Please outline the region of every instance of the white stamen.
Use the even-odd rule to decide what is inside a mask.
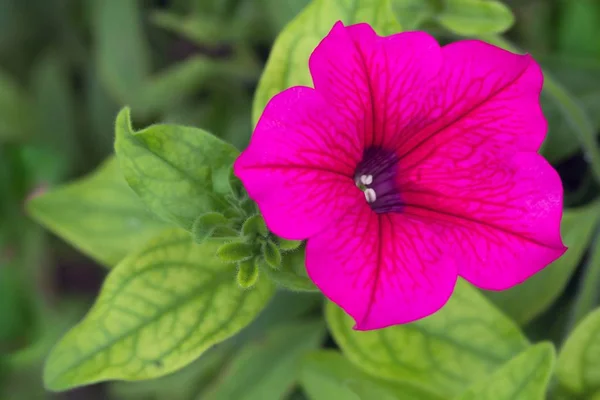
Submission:
[[[361,175],[360,178],[360,182],[364,185],[370,185],[373,181],[373,176],[371,175]]]
[[[368,203],[372,203],[377,200],[375,199],[377,198],[376,193],[373,189],[369,188],[364,191],[365,198]]]

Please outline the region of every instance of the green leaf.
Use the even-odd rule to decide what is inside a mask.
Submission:
[[[567,327],[572,328],[584,319],[587,314],[599,304],[600,300],[600,293],[598,289],[600,286],[600,241],[597,236],[592,248],[590,256],[585,263],[583,272],[579,280],[579,286],[576,295]]]
[[[147,400],[151,399],[156,400],[162,399],[175,400],[187,400],[194,399],[198,393],[198,389],[206,386],[218,378],[218,374],[232,353],[232,346],[223,343],[210,349],[191,364],[180,370],[174,373],[161,378],[138,382],[116,382],[111,384],[110,391],[111,395],[110,399],[143,400]]]
[[[600,338],[600,309],[596,309],[585,318],[575,329],[567,339],[562,348],[559,354],[555,375],[561,385],[582,398],[586,398],[599,390],[600,386]]]
[[[481,380],[469,388],[466,392],[459,396],[456,400],[511,400],[515,399],[544,400],[549,382],[551,377],[555,359],[555,350],[553,345],[549,343],[542,343],[531,347],[515,357],[494,373],[489,379]]]
[[[303,248],[292,252],[287,252],[282,255],[282,264],[280,268],[274,269],[270,266],[265,266],[262,270],[268,277],[280,286],[286,289],[296,291],[306,291],[311,292],[319,290],[307,276],[305,268],[305,252]]]
[[[31,117],[31,102],[23,90],[13,78],[0,70],[0,142],[7,140],[13,140],[17,138],[25,137],[32,134],[34,129]]]
[[[372,399],[433,400],[441,400],[442,398],[422,388],[406,383],[394,383],[381,380],[365,373],[356,367],[336,351],[327,350],[312,353],[303,358],[300,377],[301,386],[311,400],[326,400],[339,399],[349,400]]]
[[[250,260],[241,261],[238,265],[237,279],[238,285],[242,288],[246,289],[252,287],[256,282],[259,276],[259,270],[254,259],[248,259]]]
[[[218,228],[225,227],[229,224],[229,220],[222,214],[217,212],[209,212],[199,216],[193,223],[191,231],[194,238],[197,243],[201,243],[202,242],[213,235]]]
[[[122,104],[135,104],[139,101],[146,82],[149,78],[151,70],[150,53],[141,22],[140,0],[93,0],[91,11],[94,23],[93,30],[96,53],[95,59],[97,64],[100,76],[107,88]]]
[[[283,399],[291,390],[298,377],[301,358],[307,351],[317,348],[324,338],[325,330],[322,321],[298,321],[276,327],[266,333],[265,337],[242,348],[228,367],[225,375],[217,382],[212,390],[202,394],[201,398],[208,400],[274,400]]]
[[[267,280],[259,280],[252,290],[240,290],[235,281],[235,266],[222,263],[215,255],[218,244],[207,242],[197,246],[187,232],[178,229],[166,231],[120,263],[109,275],[95,304],[82,322],[65,335],[52,351],[45,366],[44,381],[48,389],[58,391],[105,380],[138,380],[149,379],[169,374],[188,364],[213,345],[233,335],[253,320],[273,295],[273,285]]]
[[[514,17],[510,9],[500,2],[491,0],[444,0],[444,6],[442,12],[437,15],[437,21],[443,26],[452,32],[457,34],[466,36],[501,33],[509,29],[514,24]]]
[[[459,280],[451,299],[440,311],[417,322],[373,331],[356,331],[352,329],[355,322],[333,303],[329,302],[326,307],[326,319],[333,337],[344,353],[356,366],[375,376],[392,380],[411,382],[426,386],[441,396],[456,395],[467,388],[469,384],[484,378],[528,346],[528,342],[515,324],[496,309],[474,288],[464,281]]]
[[[136,132],[132,129],[129,108],[124,108],[117,116],[115,148],[125,178],[131,187],[153,212],[165,219],[179,225],[187,230],[191,230],[193,223],[198,216],[206,212],[221,211],[228,206],[223,198],[223,194],[228,193],[227,176],[230,166],[239,153],[235,148],[203,130],[194,128],[174,125],[153,125]]]
[[[266,237],[269,232],[265,224],[263,217],[259,215],[255,215],[248,218],[244,223],[242,227],[242,234],[246,236],[252,236],[250,237],[259,236]]]
[[[281,253],[278,248],[273,242],[269,240],[264,243],[262,247],[262,255],[264,259],[269,266],[274,269],[278,269],[281,265],[282,261],[282,257]]]
[[[313,0],[297,17],[293,19],[279,35],[273,47],[255,95],[253,107],[253,121],[256,123],[268,101],[276,94],[289,87],[298,85],[313,86],[308,67],[309,56],[317,45],[327,34],[331,29],[336,21],[340,20],[345,24],[352,24],[362,22],[368,22],[380,34],[391,34],[401,31],[400,25],[394,17],[389,0]]]
[[[27,204],[28,215],[69,242],[74,246],[106,266],[112,267],[128,254],[142,245],[164,229],[166,224],[150,213],[122,177],[118,162],[114,157],[106,161],[93,173],[81,179],[45,193],[30,200]]]
[[[425,22],[431,18],[436,14],[436,9],[434,1],[430,0],[392,0],[392,7],[399,22],[404,30],[410,31],[412,30],[416,30]]]
[[[277,238],[277,242],[279,246],[279,248],[283,251],[292,251],[298,249],[303,243],[303,241],[299,240],[288,240],[280,238]]]
[[[594,230],[600,218],[600,201],[587,206],[573,209],[564,210],[561,226],[561,235],[565,244],[568,248],[567,252],[560,258],[544,269],[523,283],[512,288],[501,292],[484,292],[487,297],[519,324],[525,324],[541,313],[547,308],[560,296],[585,253],[592,238]]]
[[[217,254],[220,259],[224,262],[237,262],[249,259],[254,255],[254,246],[248,243],[242,242],[232,242],[223,244],[217,249]]]

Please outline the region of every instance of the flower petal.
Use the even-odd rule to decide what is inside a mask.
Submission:
[[[356,322],[355,329],[364,330],[383,328],[391,325],[410,322],[434,313],[445,304],[452,292],[457,278],[457,272],[450,255],[445,252],[440,234],[440,226],[434,223],[425,223],[417,218],[400,214],[375,214],[365,202],[361,201],[351,208],[350,212],[324,231],[308,240],[306,252],[306,265],[309,276],[328,298],[344,309]]]
[[[417,167],[405,172],[400,185],[405,213],[445,224],[447,229],[446,235],[452,243],[460,275],[478,287],[493,290],[502,290],[520,283],[562,255],[566,249],[560,237],[560,222],[562,211],[562,186],[559,176],[543,157],[535,153],[526,152],[518,153],[508,160],[489,157],[479,148],[473,147],[467,155],[458,143],[455,152],[449,147],[445,148],[444,154],[429,157]]]
[[[343,119],[345,129],[359,129],[363,147],[376,146],[387,146],[396,139],[397,134],[406,128],[420,112],[420,104],[415,101],[415,97],[424,97],[426,84],[438,74],[441,64],[441,50],[434,38],[424,32],[406,32],[384,37],[378,36],[368,24],[359,24],[346,27],[339,21],[312,53],[309,64],[315,87],[337,111]]]
[[[454,149],[460,147],[463,152],[474,146],[485,147],[490,152],[506,154],[518,151],[538,151],[548,128],[541,109],[539,98],[543,82],[542,70],[529,55],[517,55],[480,41],[469,40],[454,43],[442,48],[443,66],[437,81],[427,88],[428,95],[420,101],[423,105],[422,114],[413,125],[401,133],[397,144],[398,154],[404,161],[404,165],[416,165],[428,154],[438,148]],[[461,146],[453,145],[453,141],[461,141]]]
[[[350,130],[341,131],[335,114],[314,89],[303,87],[293,87],[272,98],[259,121],[247,149],[239,156],[234,165],[235,174],[241,179],[250,197],[256,201],[269,229],[279,236],[288,239],[304,239],[321,230],[345,212],[347,203],[364,197],[353,181],[354,170],[363,153],[356,140],[357,136]]]

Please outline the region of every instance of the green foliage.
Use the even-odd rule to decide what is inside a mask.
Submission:
[[[219,212],[209,212],[199,216],[194,222],[192,226],[191,232],[196,242],[201,243],[214,235],[217,231],[225,229],[229,231],[228,227],[230,223],[229,219]],[[227,233],[235,234],[235,231]]]
[[[346,24],[369,22],[379,34],[389,34],[398,32],[402,29],[392,14],[390,0],[313,0],[279,35],[272,49],[254,98],[253,111],[253,121],[256,123],[266,104],[274,95],[287,88],[297,85],[312,86],[307,60],[316,46],[329,31],[335,22],[339,20]]]
[[[492,0],[444,0],[444,4],[442,10],[437,16],[437,20],[442,26],[455,33],[466,36],[501,33],[509,29],[514,24],[514,17],[509,8],[500,2]]]
[[[318,289],[308,277],[305,268],[305,253],[303,249],[295,251],[289,252],[283,254],[280,268],[274,269],[269,265],[265,266],[262,270],[268,277],[280,286],[289,290],[298,291],[318,291]]]
[[[337,343],[348,358],[358,367],[375,376],[397,381],[405,381],[426,386],[439,395],[457,395],[470,384],[488,376],[496,369],[528,346],[527,340],[514,323],[488,303],[480,293],[464,281],[459,280],[455,292],[447,304],[438,312],[424,319],[410,324],[400,325],[374,331],[356,331],[352,329],[354,321],[332,302],[326,305],[326,321]]]
[[[31,124],[31,118],[29,114],[30,106],[30,100],[15,79],[4,72],[0,70],[0,143],[33,134],[33,127]]]
[[[276,245],[271,241],[267,241],[263,244],[262,249],[262,255],[264,259],[268,266],[274,269],[278,269],[281,265],[282,261],[282,257],[281,253]]]
[[[258,236],[263,237],[267,237],[269,232],[266,226],[263,218],[259,215],[254,215],[246,220],[242,226],[242,235],[253,237]]]
[[[256,264],[256,259],[247,259],[249,260],[240,261],[238,264],[237,281],[239,286],[244,289],[252,287],[256,282],[259,276],[259,270]]]
[[[600,376],[598,372],[600,369],[600,309],[597,309],[586,317],[575,329],[567,339],[560,351],[557,363],[556,376],[560,384],[571,393],[572,398],[591,398],[596,395],[600,386]]]
[[[600,203],[596,202],[589,206],[565,210],[561,225],[561,234],[564,242],[568,249],[564,255],[549,266],[523,283],[510,289],[500,292],[485,292],[486,296],[507,314],[520,324],[525,324],[544,311],[560,296],[588,247],[600,218]]]
[[[319,351],[307,355],[302,362],[300,380],[302,387],[306,392],[311,400],[345,399],[349,400],[372,399],[435,400],[443,399],[426,389],[404,382],[389,382],[367,374],[356,367],[336,351]]]
[[[555,355],[555,350],[552,344],[542,343],[529,348],[513,358],[491,375],[489,379],[480,381],[472,386],[464,393],[459,396],[456,400],[510,400],[515,399],[544,400],[554,365]]]
[[[82,322],[65,335],[52,351],[45,367],[44,380],[50,390],[60,390],[109,379],[132,380],[150,379],[168,374],[190,363],[212,345],[229,337],[251,322],[262,309],[273,294],[273,285],[267,280],[259,280],[251,290],[240,290],[235,281],[235,265],[223,264],[215,255],[218,244],[205,243],[201,245],[195,245],[189,234],[180,230],[168,230],[122,261],[109,275],[94,306]]]
[[[229,243],[226,243],[220,246],[217,250],[217,254],[220,259],[224,262],[233,263],[246,260],[251,258],[254,254],[255,250],[251,244],[243,242],[233,242]]]
[[[195,128],[171,125],[154,125],[136,132],[132,129],[129,109],[125,108],[120,112],[116,122],[116,134],[115,149],[123,173],[129,185],[152,211],[163,218],[180,226],[187,230],[191,230],[193,223],[199,215],[209,212],[224,210],[229,207],[223,196],[228,190],[223,183],[238,152],[230,145],[202,130]]]
[[[203,393],[202,398],[209,400],[227,400],[231,399],[248,400],[276,400],[284,398],[289,393],[297,378],[302,356],[308,351],[317,348],[322,342],[325,331],[322,321],[300,321],[280,325],[267,332],[262,338],[243,347],[227,367],[227,372],[220,379],[214,387]]]
[[[27,205],[28,212],[35,220],[67,240],[79,249],[109,267],[114,266],[128,254],[135,250],[164,229],[166,224],[145,209],[142,203],[123,179],[116,158],[111,158],[104,163],[93,173],[79,180],[51,190],[30,200]]]

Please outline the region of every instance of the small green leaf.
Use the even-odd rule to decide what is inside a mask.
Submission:
[[[423,385],[441,396],[457,395],[467,388],[470,384],[488,376],[496,369],[528,346],[528,342],[516,325],[495,308],[474,288],[464,281],[459,280],[451,299],[440,311],[417,322],[373,331],[356,331],[352,329],[355,321],[330,301],[326,307],[326,320],[334,338],[344,353],[356,366],[373,375],[383,378]]]
[[[556,371],[556,376],[560,384],[569,390],[579,398],[586,398],[597,392],[600,387],[600,347],[600,309],[596,309],[585,318],[575,329],[567,339],[559,353]]]
[[[259,215],[254,215],[247,219],[244,223],[242,227],[242,234],[246,236],[250,236],[252,237],[257,236],[266,237],[269,232],[265,224],[263,217]]]
[[[229,221],[223,214],[216,212],[209,212],[199,216],[194,222],[192,226],[191,232],[194,239],[197,243],[201,243],[213,235],[218,228],[225,227],[229,225]]]
[[[264,307],[273,294],[273,285],[267,280],[259,280],[252,290],[240,290],[235,281],[235,266],[222,263],[215,255],[218,244],[209,242],[200,245],[194,244],[188,232],[177,229],[166,231],[120,263],[109,275],[95,304],[83,321],[64,336],[52,351],[45,366],[44,381],[48,389],[58,391],[105,380],[144,380],[166,375],[188,364],[213,345],[231,336],[250,323]]]
[[[242,261],[238,264],[237,280],[239,287],[246,289],[252,287],[256,282],[259,276],[259,270],[254,259],[251,259]]]
[[[555,360],[555,349],[551,343],[541,343],[528,348],[508,362],[487,379],[481,380],[469,388],[466,392],[459,396],[456,400],[511,400],[516,399],[541,400],[545,399]]]
[[[237,262],[241,261],[246,260],[254,256],[254,246],[248,243],[242,242],[232,242],[223,244],[218,248],[217,253],[220,259],[226,262]]]
[[[112,267],[129,253],[135,250],[164,229],[166,224],[150,213],[122,177],[118,162],[114,157],[106,161],[93,173],[81,179],[35,197],[27,203],[27,210],[31,217],[72,244],[80,250],[107,266]]]
[[[444,6],[442,11],[437,17],[438,22],[447,29],[457,34],[466,36],[501,33],[509,29],[514,23],[514,17],[510,9],[499,1],[489,0],[444,0]]]
[[[382,400],[386,399],[419,400],[441,400],[442,398],[422,388],[406,383],[396,383],[380,380],[361,371],[336,351],[327,350],[311,353],[304,358],[301,365],[300,380],[301,386],[311,400],[330,400],[337,399],[350,400],[373,399]]]
[[[315,292],[319,290],[312,281],[308,278],[305,267],[305,253],[304,249],[300,249],[292,252],[287,252],[282,255],[282,263],[281,268],[275,269],[267,265],[262,270],[268,277],[280,286],[288,290],[304,292]]]
[[[269,240],[264,243],[262,247],[262,255],[264,259],[269,266],[274,269],[278,269],[281,265],[282,261],[282,257],[281,253],[278,248],[273,242]]]
[[[298,249],[301,245],[302,245],[303,241],[297,240],[288,240],[281,238],[277,238],[277,242],[281,251],[290,251]]]
[[[167,220],[175,223],[189,231],[197,216],[207,212],[218,211],[228,207],[222,195],[227,193],[226,178],[231,165],[238,154],[236,149],[212,135],[199,129],[174,125],[154,125],[137,132],[132,129],[129,108],[124,108],[117,117],[115,149],[125,178],[131,187],[148,206],[150,210]]]
[[[346,25],[362,22],[370,23],[379,34],[390,34],[399,32],[401,28],[394,16],[391,7],[390,0],[313,0],[308,6],[285,27],[276,40],[261,78],[255,95],[253,107],[253,121],[256,123],[268,101],[276,94],[292,86],[301,85],[312,86],[312,82],[308,68],[308,60],[310,55],[319,42],[323,39],[331,29],[336,21],[341,20]]]
[[[322,321],[299,321],[278,326],[267,332],[263,338],[242,348],[228,367],[225,374],[212,390],[202,394],[202,399],[213,400],[275,400],[284,399],[293,387],[297,378],[302,357],[307,351],[317,348],[324,338],[325,330]]]
[[[544,269],[523,283],[512,288],[501,292],[483,292],[487,297],[519,324],[525,324],[541,313],[555,301],[563,291],[589,245],[595,228],[600,218],[600,201],[590,205],[574,209],[568,209],[564,211],[561,226],[561,235],[565,244],[568,248],[567,252],[560,258]]]

